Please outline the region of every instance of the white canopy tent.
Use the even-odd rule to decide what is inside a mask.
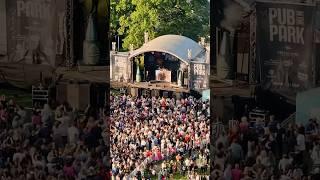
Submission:
[[[129,59],[130,59],[141,54],[148,52],[160,52],[167,53],[179,59],[188,64],[190,64],[190,61],[195,60],[198,62],[202,62],[204,63],[206,59],[205,56],[205,48],[200,45],[191,39],[184,36],[176,35],[164,35],[150,41],[145,44],[140,48],[135,50],[131,53],[130,54]],[[191,50],[191,58],[188,57],[188,50]]]
[[[160,53],[164,53],[172,56],[178,59],[182,62],[178,73],[181,72],[180,81],[182,86],[188,89],[199,90],[203,90],[208,88],[209,66],[209,52],[210,52],[206,46],[196,42],[190,38],[179,35],[164,35],[154,39],[150,41],[146,41],[144,45],[138,49],[127,52],[126,61],[125,56],[121,57],[119,53],[115,52],[111,53],[111,75],[113,81],[120,81],[122,79],[118,77],[125,76],[128,78],[122,78],[124,81],[122,82],[128,82],[135,83],[134,79],[136,71],[134,68],[134,64],[132,60],[136,57],[143,54],[156,52]]]

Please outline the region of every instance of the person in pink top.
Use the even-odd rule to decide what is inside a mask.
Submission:
[[[75,178],[76,176],[76,172],[73,166],[72,167],[72,162],[70,161],[71,162],[67,162],[64,167],[63,170],[64,173],[66,177],[71,178]]]
[[[8,117],[8,112],[7,114],[6,108],[4,108],[1,104],[0,106],[0,120],[4,122],[6,122]]]
[[[157,155],[157,160],[162,160],[162,155],[160,150],[158,149],[156,153]]]
[[[241,180],[242,174],[242,172],[240,168],[239,169],[239,164],[235,164],[234,170],[233,168],[231,172],[232,174],[232,180]]]
[[[38,111],[34,111],[32,117],[32,124],[35,125],[41,125],[41,116],[39,112]]]
[[[243,133],[247,132],[249,128],[249,124],[247,120],[247,117],[242,117],[241,120],[241,122],[239,126],[240,128],[241,133]]]

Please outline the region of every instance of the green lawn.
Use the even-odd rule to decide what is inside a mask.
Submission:
[[[185,175],[181,175],[181,174],[177,172],[178,173],[174,173],[172,178],[169,179],[178,180],[188,180],[187,172]],[[203,175],[207,175],[209,174],[209,170],[206,172],[200,172],[199,170],[195,172],[199,173],[197,174]],[[156,176],[151,177],[152,180],[156,180],[159,178]]]
[[[177,180],[188,180],[188,179],[187,175],[184,176],[178,173],[175,173],[172,178],[172,179]],[[159,179],[157,178],[159,177],[154,176],[150,179],[155,180]]]
[[[3,95],[5,95],[7,99],[11,99],[12,97],[16,102],[16,103],[25,107],[32,107],[32,98],[31,89],[29,93],[27,90],[23,90],[15,88],[9,87],[2,88],[0,84],[0,96]]]

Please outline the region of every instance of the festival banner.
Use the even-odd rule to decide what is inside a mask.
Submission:
[[[64,15],[63,13],[64,9],[60,8],[59,14],[56,7],[61,4],[64,5],[64,0],[6,0],[7,20],[7,40],[8,58],[9,62],[15,63],[38,64],[50,65],[55,66],[56,53],[62,54],[63,44]],[[57,44],[57,39],[60,39],[60,44]]]
[[[257,41],[257,64],[260,80],[266,89],[275,90],[273,91],[295,92],[302,91],[314,86],[313,65],[313,59],[314,55],[313,48],[314,44],[313,37],[314,19],[315,7],[311,5],[268,2],[256,2],[257,29],[256,33]]]
[[[112,56],[111,61],[112,62],[111,66],[112,70],[111,69],[112,74],[111,79],[113,81],[119,81],[126,82],[129,80],[131,72],[131,66],[130,62],[125,55],[120,55],[116,54]]]
[[[209,80],[209,76],[208,72],[209,70],[209,66],[204,63],[192,63],[191,66],[191,88],[198,89],[196,90],[205,89],[209,88],[208,84]]]

